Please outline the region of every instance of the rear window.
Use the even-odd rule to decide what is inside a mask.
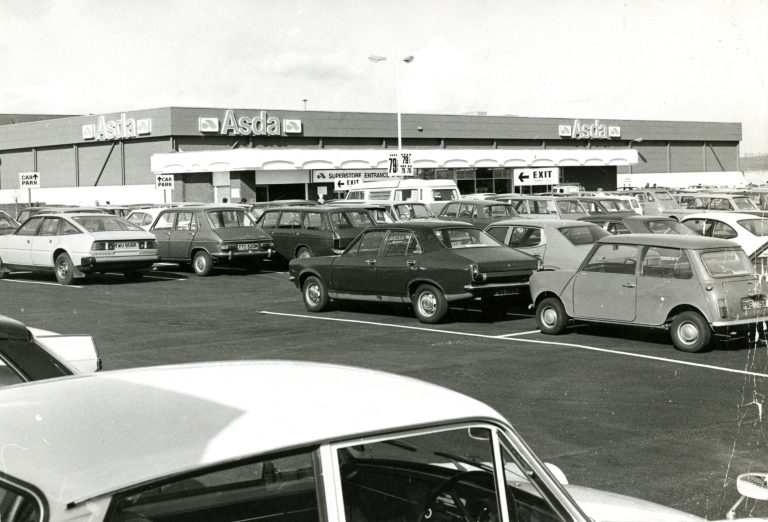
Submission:
[[[141,228],[120,217],[106,214],[102,216],[75,216],[71,217],[72,220],[90,232],[113,231],[141,231]]]
[[[749,232],[757,236],[764,236],[768,235],[768,220],[764,219],[748,219],[738,221],[738,224],[745,228]]]
[[[30,494],[21,490],[13,489],[9,486],[5,484],[0,484],[0,520],[15,522],[34,522],[42,520],[42,510],[37,500]]]
[[[233,209],[231,210],[218,210],[206,212],[211,227],[215,229],[226,228],[233,228],[247,226],[253,226],[254,222],[244,210]]]
[[[447,201],[452,200],[459,199],[458,194],[454,189],[432,189],[432,197],[434,201]]]
[[[600,238],[611,235],[604,230],[596,226],[567,226],[558,229],[563,236],[570,242],[575,245],[593,244]]]
[[[701,259],[707,270],[713,277],[717,277],[740,276],[752,274],[754,269],[746,254],[743,250],[730,249],[726,250],[706,251],[701,254]]]
[[[456,249],[472,247],[478,247],[499,246],[500,244],[497,240],[482,230],[471,228],[445,228],[443,229],[435,230],[435,234],[440,242],[449,249]]]

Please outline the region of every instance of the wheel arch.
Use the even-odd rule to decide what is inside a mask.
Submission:
[[[70,256],[70,260],[72,258],[71,254],[64,248],[62,247],[58,247],[53,251],[52,262],[52,266],[54,266],[56,261],[56,260],[60,254],[65,253]]]
[[[211,255],[210,251],[206,248],[202,246],[196,246],[191,249],[189,257],[190,262],[193,262],[196,254],[201,251],[205,251],[209,256]],[[211,256],[212,258],[213,260],[213,256]]]
[[[326,286],[328,283],[324,277],[318,272],[313,270],[306,269],[300,273],[298,277],[298,288],[302,289],[305,282],[307,278],[314,276],[321,280]]]
[[[412,299],[418,287],[424,284],[427,284],[435,287],[443,293],[443,295],[446,295],[446,292],[443,286],[433,280],[424,278],[418,278],[410,281],[407,286],[407,298]]]
[[[702,316],[712,330],[711,322],[705,313],[702,312],[698,307],[688,304],[681,304],[672,308],[669,312],[666,319],[664,325],[669,326],[673,320],[675,316],[687,311],[695,312]]]
[[[533,302],[533,308],[535,309],[542,300],[546,298],[551,297],[558,299],[565,306],[563,299],[556,293],[551,291],[543,291],[536,296]]]

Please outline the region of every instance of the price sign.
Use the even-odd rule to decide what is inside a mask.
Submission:
[[[165,190],[174,188],[174,174],[156,174],[156,181],[155,186],[156,190]]]
[[[40,188],[40,176],[39,172],[19,172],[19,184],[20,188],[34,189]]]
[[[389,158],[388,175],[392,177],[414,176],[414,172],[412,160],[412,153],[408,152],[403,152],[399,153],[390,153]]]

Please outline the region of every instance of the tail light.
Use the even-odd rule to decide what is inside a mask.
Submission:
[[[720,317],[723,318],[727,318],[728,316],[728,312],[726,300],[727,299],[721,298],[717,300],[719,309]]]
[[[91,250],[94,251],[101,251],[114,250],[114,243],[107,241],[96,241],[92,243]]]
[[[486,280],[486,274],[480,272],[479,266],[476,264],[470,264],[470,271],[472,276],[472,280],[476,282],[482,282]]]
[[[335,232],[333,232],[333,249],[336,250],[340,250],[342,249],[340,236]]]

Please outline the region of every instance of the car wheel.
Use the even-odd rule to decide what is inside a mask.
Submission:
[[[6,276],[7,272],[6,272],[1,258],[0,260],[0,279],[2,279]]]
[[[66,253],[62,253],[57,256],[55,263],[55,273],[57,281],[61,284],[68,285],[74,281],[74,266],[69,255]]]
[[[213,262],[211,257],[206,251],[202,250],[197,252],[194,256],[192,265],[195,273],[199,276],[206,276],[210,274],[212,270],[213,266]]]
[[[418,287],[413,296],[412,301],[415,314],[419,321],[423,323],[433,324],[438,323],[444,319],[448,311],[448,305],[444,295],[440,290],[433,286],[424,284]]]
[[[300,259],[312,257],[313,255],[312,251],[308,248],[306,247],[302,247],[297,250],[296,258]]]
[[[311,312],[319,312],[325,309],[329,303],[330,299],[325,285],[321,279],[315,276],[309,276],[304,282],[302,286],[302,292],[304,304],[306,309]]]
[[[541,332],[550,335],[556,335],[562,333],[566,327],[569,320],[562,302],[557,298],[553,297],[549,297],[542,300],[538,305],[536,309],[536,322]]]
[[[686,352],[699,352],[706,348],[710,343],[712,332],[708,323],[700,313],[692,311],[687,311],[676,315],[672,321],[670,329],[670,333],[673,344],[679,350]]]
[[[144,272],[140,271],[132,270],[128,271],[124,271],[124,277],[130,282],[136,282],[141,280],[144,276]]]

